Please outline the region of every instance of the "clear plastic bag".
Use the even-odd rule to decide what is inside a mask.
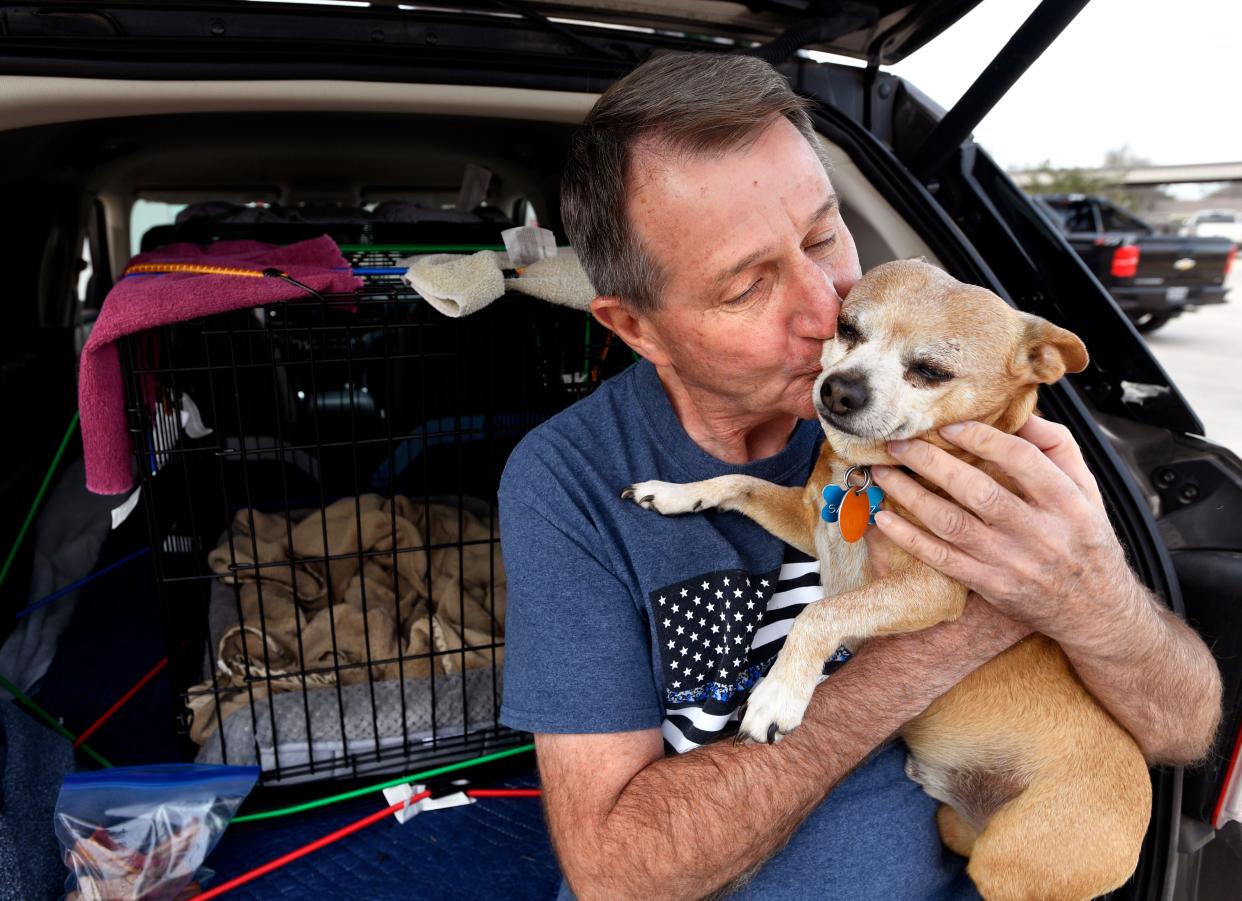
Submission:
[[[535,226],[523,226],[504,230],[501,234],[511,265],[519,269],[539,261],[557,257],[557,248],[553,231]]]
[[[67,901],[171,901],[196,895],[211,871],[199,869],[259,777],[259,767],[166,764],[71,774],[64,779],[54,814],[54,828],[66,864],[71,871],[66,883]]]

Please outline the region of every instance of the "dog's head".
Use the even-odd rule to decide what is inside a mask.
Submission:
[[[1014,310],[989,290],[965,284],[923,261],[907,260],[882,264],[869,271],[850,292],[842,308],[835,337],[825,343],[821,360],[823,369],[814,386],[814,404],[829,440],[840,457],[854,463],[892,462],[884,449],[885,441],[921,437],[945,446],[933,430],[950,423],[974,418],[1009,431],[1019,428],[1034,407],[1037,385],[1055,382],[1065,373],[1083,371],[1089,357],[1079,337],[1043,319]]]

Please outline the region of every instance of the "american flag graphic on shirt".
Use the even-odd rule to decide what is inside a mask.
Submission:
[[[773,663],[798,613],[809,603],[823,597],[817,560],[790,547],[781,568],[757,575],[743,570],[724,570],[701,574],[650,593],[650,603],[659,642],[665,697],[665,717],[661,728],[667,751],[682,753],[719,737],[737,718],[739,708]],[[825,666],[826,674],[849,658],[850,652],[842,647]]]

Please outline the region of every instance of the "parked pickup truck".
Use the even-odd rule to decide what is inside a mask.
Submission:
[[[1034,197],[1037,203],[1061,228],[1072,246],[1141,332],[1151,332],[1182,313],[1204,305],[1223,303],[1226,299],[1225,281],[1236,255],[1236,245],[1224,237],[1159,236],[1151,226],[1102,197],[1077,194],[1053,194]]]

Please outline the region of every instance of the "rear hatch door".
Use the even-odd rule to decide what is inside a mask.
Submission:
[[[325,26],[338,45],[356,40],[376,42],[378,51],[406,41],[427,51],[426,26],[429,21],[440,25],[433,47],[454,39],[454,25],[468,23],[500,30],[537,23],[549,32],[580,34],[578,53],[600,45],[578,30],[607,24],[668,37],[750,46],[782,39],[793,48],[815,49],[865,59],[876,55],[881,64],[895,63],[931,40],[977,5],[980,0],[748,0],[744,3],[721,0],[460,0],[444,4],[412,4],[386,0],[357,3],[280,4],[232,0],[173,2],[169,0],[129,0],[123,3],[100,0],[79,0],[73,4],[15,3],[0,5],[0,34],[9,39],[93,37],[138,40],[161,33],[166,38],[197,39],[221,47],[263,39],[276,43],[252,48],[267,53],[276,63],[280,45],[306,39]]]

